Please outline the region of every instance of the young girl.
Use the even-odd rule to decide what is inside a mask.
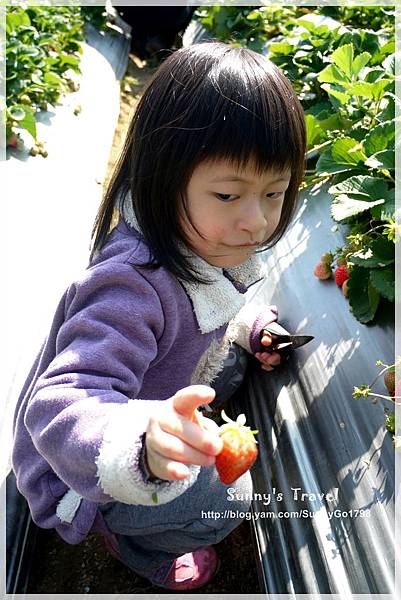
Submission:
[[[68,288],[57,309],[51,331],[32,369],[17,406],[12,460],[19,489],[28,501],[33,519],[40,527],[53,528],[71,545],[80,542],[93,530],[104,534],[108,548],[124,563],[156,585],[172,590],[192,590],[210,581],[219,565],[214,546],[239,524],[249,507],[252,488],[249,471],[232,484],[237,500],[220,481],[213,463],[222,446],[216,424],[196,409],[212,403],[224,363],[234,342],[256,356],[267,371],[279,362],[279,355],[262,351],[271,342],[262,329],[278,317],[275,308],[245,305],[244,291],[261,276],[258,251],[272,246],[283,234],[293,214],[304,167],[305,131],[303,111],[288,81],[276,67],[260,54],[212,41],[176,51],[161,65],[140,101],[129,130],[125,147],[95,222],[92,259],[82,277]],[[117,226],[111,226],[116,211],[120,217]],[[235,517],[224,518],[226,508]]]

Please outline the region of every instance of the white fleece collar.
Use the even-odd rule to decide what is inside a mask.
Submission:
[[[223,272],[223,269],[211,265],[194,253],[186,249],[193,266],[205,280],[213,280],[214,284],[190,283],[179,279],[190,298],[192,302],[194,311],[200,330],[203,334],[208,333],[220,327],[234,318],[245,302],[244,294],[238,291],[235,286]],[[252,255],[244,264],[232,268],[224,269],[228,276],[238,283],[248,287],[264,277],[264,266],[260,255]],[[131,202],[124,202],[122,214],[125,221],[129,226],[140,232],[139,226],[135,215],[131,207]]]

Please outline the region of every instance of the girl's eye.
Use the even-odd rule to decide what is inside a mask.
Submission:
[[[274,193],[270,193],[266,194],[266,197],[271,198],[277,198],[285,193],[286,192],[278,192]]]
[[[237,196],[230,194],[222,194],[218,193],[216,194],[217,198],[225,202],[230,201],[231,201],[237,198]]]

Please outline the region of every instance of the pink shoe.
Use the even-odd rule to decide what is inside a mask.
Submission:
[[[171,590],[192,590],[203,586],[210,582],[218,571],[220,565],[220,561],[216,552],[213,546],[208,546],[189,553],[185,554],[175,559],[173,563],[166,561],[151,574],[147,578],[153,584],[159,587]],[[105,547],[114,557],[125,564],[120,554],[116,536],[112,534],[103,537]]]
[[[220,562],[216,552],[213,546],[208,546],[189,553],[185,554],[175,559],[172,566],[168,560],[160,566],[148,579],[155,585],[170,590],[192,590],[204,586],[212,580],[219,568]]]

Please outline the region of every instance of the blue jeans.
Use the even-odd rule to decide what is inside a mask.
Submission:
[[[249,470],[230,486],[221,483],[214,466],[201,469],[197,481],[181,495],[172,501],[158,506],[130,505],[117,502],[112,502],[99,506],[108,527],[116,535],[123,561],[137,573],[145,577],[150,575],[165,561],[172,561],[177,557],[205,546],[218,543],[242,522],[250,506],[250,499],[252,492],[252,483]],[[231,487],[232,493],[227,492]]]

